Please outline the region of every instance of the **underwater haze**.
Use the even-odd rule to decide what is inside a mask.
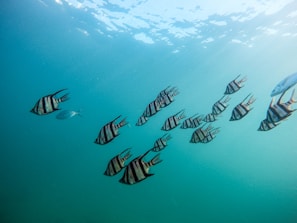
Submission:
[[[225,1],[213,0],[138,0],[11,0],[0,2],[1,125],[0,148],[0,223],[7,223],[162,223],[166,222],[207,223],[227,222],[232,223],[297,223],[297,112],[292,112],[288,118],[269,131],[258,131],[261,121],[265,118],[271,99],[271,91],[283,79],[297,71],[297,0],[275,0],[259,1],[229,0]],[[160,130],[165,120],[183,109],[187,118],[197,114],[205,115],[211,112],[213,104],[223,96],[227,85],[239,75],[247,79],[240,90],[230,95],[228,106],[211,125],[219,130],[214,139],[207,143],[189,143],[194,129],[182,129],[178,126],[168,132]],[[151,149],[156,139],[167,133],[172,137],[165,148],[158,153],[150,152],[144,159],[149,162],[156,154],[160,154],[161,163],[150,167],[149,173],[155,174],[133,185],[126,185],[119,182],[125,170],[114,176],[104,176],[108,161],[127,148],[131,148],[132,157],[125,164]],[[163,108],[142,126],[135,125],[145,108],[168,86],[177,87],[178,93],[171,104]],[[59,110],[42,116],[30,112],[39,98],[67,88],[57,98],[69,92],[69,100],[59,103]],[[107,144],[101,145],[94,143],[102,127],[120,115],[129,123],[118,130],[120,134]],[[229,121],[233,108],[251,93],[256,100],[251,106],[252,110],[240,120]],[[62,120],[55,117],[63,110],[79,111],[80,115],[71,116],[63,115]],[[285,101],[289,100],[295,85],[284,96]],[[297,103],[292,103],[292,108],[297,109]]]

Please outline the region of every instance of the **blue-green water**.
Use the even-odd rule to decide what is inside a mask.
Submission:
[[[269,132],[257,132],[260,123],[265,117],[271,91],[280,80],[297,70],[296,60],[297,52],[296,1],[256,1],[252,3],[232,1],[223,4],[213,0],[207,3],[164,1],[138,1],[94,1],[98,8],[92,8],[92,1],[57,1],[33,0],[19,1],[14,0],[0,2],[1,117],[0,152],[0,223],[52,223],[137,222],[152,223],[167,222],[240,223],[262,222],[277,223],[297,223],[297,113]],[[175,129],[170,132],[172,139],[160,155],[163,162],[149,169],[155,175],[135,185],[128,186],[118,182],[123,172],[113,177],[105,177],[103,173],[109,160],[125,148],[132,147],[133,158],[152,148],[155,140],[164,134],[160,129],[166,118],[183,109],[188,117],[196,113],[207,114],[212,106],[223,94],[228,83],[239,74],[247,75],[248,80],[240,91],[231,96],[230,105],[213,125],[220,128],[220,132],[214,140],[207,144],[189,144],[193,129]],[[82,116],[63,121],[55,119],[57,112],[44,116],[37,116],[29,112],[39,98],[67,87],[71,100],[60,104],[61,109],[81,110]],[[177,86],[180,93],[172,104],[162,110],[141,127],[136,127],[135,123],[147,105],[168,85]],[[93,143],[101,127],[119,115],[126,117],[130,124],[120,129],[120,136],[107,145],[101,146]],[[240,121],[229,122],[232,108],[251,92],[257,99],[253,105],[254,109]]]

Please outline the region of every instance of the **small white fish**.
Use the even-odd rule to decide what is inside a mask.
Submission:
[[[77,115],[80,116],[82,116],[80,112],[80,111],[64,110],[62,111],[56,115],[56,119],[58,119],[62,120],[69,119]]]
[[[271,95],[271,97],[275,96],[286,91],[290,88],[294,86],[297,82],[297,72],[295,73],[294,73],[288,76],[276,85],[276,87],[272,90]]]

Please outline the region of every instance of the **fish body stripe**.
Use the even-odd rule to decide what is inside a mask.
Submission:
[[[201,117],[197,117],[193,119],[192,122],[192,128],[196,128],[197,127],[200,125],[202,120]]]
[[[109,161],[108,166],[105,172],[105,175],[112,176],[116,174],[121,171],[124,167],[124,163],[125,159],[121,158],[119,155],[110,160],[110,163]]]
[[[172,103],[174,100],[173,96],[169,94],[165,94],[165,95],[161,97],[162,102],[161,106],[162,104],[162,107],[165,107]]]
[[[202,138],[204,139],[200,142],[204,143],[208,143],[213,140],[216,136],[217,135],[211,132],[209,132],[205,138]]]
[[[229,120],[238,120],[242,118],[247,115],[250,110],[249,108],[241,104],[239,104],[233,109],[231,119]]]
[[[46,96],[39,99],[39,100],[36,104],[32,110],[35,113],[41,115],[47,114],[56,111],[54,110],[58,110],[58,105],[59,101],[52,96]]]
[[[215,103],[212,108],[212,113],[216,115],[217,115],[223,112],[227,107],[227,106],[226,104],[219,101]]]
[[[213,122],[217,120],[216,117],[217,116],[211,113],[209,114],[207,114],[204,119],[205,122]]]
[[[184,120],[181,126],[182,129],[191,128],[192,128],[193,124],[193,119],[191,118],[187,118],[189,119]]]
[[[154,115],[155,114],[159,111],[160,111],[160,102],[159,104],[158,100],[155,100],[149,104],[146,108],[143,114],[145,117],[149,117]]]
[[[197,143],[203,141],[204,139],[207,135],[206,131],[205,131],[201,128],[199,128],[193,132],[190,142],[193,143]]]
[[[162,130],[168,131],[174,128],[179,124],[178,119],[176,116],[172,116],[168,118],[165,122],[162,128]]]
[[[164,149],[167,145],[166,141],[161,138],[159,138],[154,144],[154,146],[152,150],[155,152],[162,151],[160,150]]]
[[[269,108],[267,112],[267,116],[266,117],[268,121],[272,123],[273,122],[278,122],[286,118],[291,115],[291,111],[290,111],[285,107],[277,104],[270,107]]]
[[[141,116],[140,116],[136,124],[136,126],[140,126],[144,124],[148,121],[148,117],[146,117],[143,115]]]
[[[260,124],[260,128],[259,126],[258,131],[268,131],[272,129],[278,125],[277,123],[271,122],[270,122],[266,119],[264,119]]]
[[[136,158],[127,165],[129,166],[127,166],[124,174],[120,181],[121,182],[127,184],[134,184],[139,182],[143,180],[149,176],[148,172],[149,168],[149,166],[143,161],[139,158]]]
[[[242,87],[235,81],[237,80],[234,80],[228,84],[226,89],[225,94],[231,94],[236,92]]]
[[[111,122],[102,127],[97,138],[95,142],[98,144],[102,144],[102,145],[107,143],[111,141],[117,136],[118,136],[118,127],[112,122]]]

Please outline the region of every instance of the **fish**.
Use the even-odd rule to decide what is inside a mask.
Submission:
[[[151,150],[151,149],[147,151],[147,152],[140,156],[134,159],[126,166],[125,171],[119,182],[124,184],[131,185],[138,183],[144,180],[149,177],[155,175],[151,173],[149,173],[150,168],[154,165],[158,164],[163,161],[161,160],[160,159],[160,153],[153,157],[149,162],[145,162],[143,159]]]
[[[101,128],[97,138],[96,138],[94,142],[97,144],[103,145],[108,143],[114,139],[115,137],[119,136],[119,132],[118,131],[119,129],[129,123],[126,122],[126,117],[117,124],[114,122],[122,116],[120,115],[110,122],[105,125]]]
[[[210,131],[214,128],[209,124],[206,128],[203,127],[207,124],[204,124],[204,125],[195,130],[192,134],[190,141],[190,143],[198,143],[203,141],[207,136],[209,131]]]
[[[161,107],[165,107],[172,103],[174,101],[174,97],[179,94],[178,89],[176,87],[172,87],[168,86],[168,87],[161,91],[158,95],[156,99],[157,100],[161,101],[160,102]]]
[[[204,117],[202,116],[204,115],[200,115],[198,116],[193,118],[192,120],[192,124],[191,128],[195,128],[199,126],[202,122]]]
[[[231,99],[228,95],[225,99],[224,96],[225,98],[225,95],[213,105],[212,110],[212,114],[217,115],[221,114],[228,106],[228,104],[227,104],[230,100]]]
[[[79,112],[81,111],[66,110],[64,110],[60,112],[56,115],[56,119],[62,120],[69,119],[75,116],[79,116],[82,117],[81,113]]]
[[[270,95],[272,97],[282,93],[286,91],[295,85],[296,85],[297,81],[297,72],[288,76],[278,83],[272,91]]]
[[[253,97],[254,96],[250,94],[240,103],[232,110],[232,114],[229,120],[230,121],[240,120],[241,119],[247,115],[253,108],[249,107],[255,102],[256,99]],[[244,102],[248,99],[248,100],[245,104]]]
[[[205,137],[200,141],[203,143],[208,143],[212,141],[216,136],[219,132],[219,128],[214,128],[216,129],[212,129],[208,131],[206,137]]]
[[[274,98],[272,98],[271,102],[267,111],[266,120],[271,123],[276,123],[280,121],[284,120],[289,117],[292,113],[292,112],[296,111],[296,109],[292,109],[291,106],[292,104],[297,102],[294,98],[295,89],[294,89],[290,98],[289,101],[288,101],[284,103],[282,101],[283,96],[285,95],[286,91],[283,92],[275,104],[272,102],[274,102]]]
[[[170,134],[164,134],[164,135],[156,140],[152,149],[151,150],[155,152],[158,152],[164,149],[167,145],[167,141],[171,139],[172,137],[171,138]]]
[[[109,176],[113,176],[117,174],[123,169],[125,168],[125,161],[129,159],[132,155],[130,152],[130,149],[132,148],[127,148],[119,154],[114,157],[110,160],[104,173],[104,175]]]
[[[278,123],[270,122],[266,119],[265,119],[263,120],[262,120],[258,129],[258,131],[268,131],[274,128],[280,124],[278,121]]]
[[[194,128],[198,127],[201,123],[203,119],[203,116],[202,115],[196,116],[199,114],[196,114],[184,120],[182,124],[181,123],[181,128],[184,129],[190,128]]]
[[[239,74],[235,79],[228,83],[228,84],[224,93],[225,94],[232,94],[236,92],[244,86],[243,83],[248,79],[245,77],[241,78],[243,79],[237,80],[240,76]]]
[[[203,121],[208,122],[213,122],[217,120],[217,115],[213,114],[214,113],[210,113],[208,114],[204,117]]]
[[[149,118],[143,115],[141,115],[138,120],[136,124],[136,126],[140,126],[145,124],[148,120]]]
[[[161,110],[161,105],[162,101],[155,99],[155,100],[148,104],[148,105],[143,113],[142,117],[143,116],[146,117],[150,117],[154,115]]]
[[[179,121],[184,118],[185,118],[184,111],[184,109],[180,111],[174,115],[165,120],[165,121],[161,129],[162,130],[167,131],[171,130],[177,126],[179,125]]]
[[[60,110],[58,107],[59,103],[67,101],[69,99],[68,95],[69,95],[68,93],[59,98],[55,98],[56,95],[65,90],[67,90],[68,89],[63,89],[54,93],[43,97],[38,100],[35,105],[30,111],[35,114],[38,115],[44,115],[49,114],[55,111]]]

